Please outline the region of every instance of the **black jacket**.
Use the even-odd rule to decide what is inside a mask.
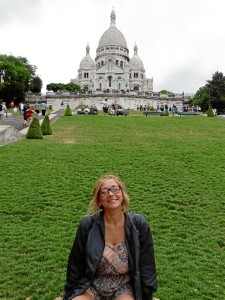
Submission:
[[[78,227],[75,239],[68,259],[67,278],[65,288],[64,300],[71,300],[72,298],[81,294],[88,288],[94,279],[96,270],[102,256],[105,244],[104,235],[104,212],[102,211],[89,216],[84,217],[81,221]],[[153,292],[155,292],[157,288],[156,270],[152,237],[150,228],[147,222],[143,216],[129,212],[125,212],[125,238],[128,254],[129,273],[134,287],[135,297],[136,300],[151,300]]]

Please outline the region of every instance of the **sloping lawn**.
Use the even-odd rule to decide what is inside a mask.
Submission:
[[[225,300],[225,294],[225,179],[225,121],[217,118],[195,117],[145,117],[141,116],[115,117],[77,115],[72,117],[62,117],[52,124],[53,136],[45,136],[43,140],[25,140],[7,145],[0,148],[1,191],[0,196],[0,299],[21,300],[49,300],[63,293],[67,260],[79,220],[86,214],[87,207],[92,195],[92,187],[98,177],[106,173],[114,173],[120,176],[126,184],[131,200],[131,209],[144,215],[149,222],[153,232],[159,284],[159,289],[155,296],[161,300]]]

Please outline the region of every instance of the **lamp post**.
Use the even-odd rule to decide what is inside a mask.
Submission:
[[[0,86],[2,83],[2,79],[4,74],[3,70],[0,70]]]
[[[209,90],[209,104],[208,104],[210,107],[210,87]]]
[[[31,93],[30,88],[31,83],[32,79],[29,79],[28,82],[28,86],[27,99],[29,104],[30,98],[31,97],[29,97]]]
[[[0,70],[0,91],[1,93],[2,83],[3,82],[4,84],[4,71],[2,70]],[[0,104],[2,101],[2,99],[0,99]]]

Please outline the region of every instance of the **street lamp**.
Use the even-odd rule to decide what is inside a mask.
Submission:
[[[210,105],[210,87],[209,89],[209,107]]]
[[[0,85],[2,83],[2,79],[4,74],[2,70],[0,70]]]

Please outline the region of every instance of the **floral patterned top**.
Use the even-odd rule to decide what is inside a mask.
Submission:
[[[126,294],[133,295],[132,289],[129,283],[130,279],[128,265],[128,254],[126,246],[125,241],[124,241],[119,244],[113,246],[105,242],[105,246],[102,258],[99,264],[97,269],[96,276],[91,286],[87,291],[87,292],[91,293],[94,299],[100,299],[103,297],[109,298],[113,296],[118,290]],[[124,285],[128,290],[124,292]]]

